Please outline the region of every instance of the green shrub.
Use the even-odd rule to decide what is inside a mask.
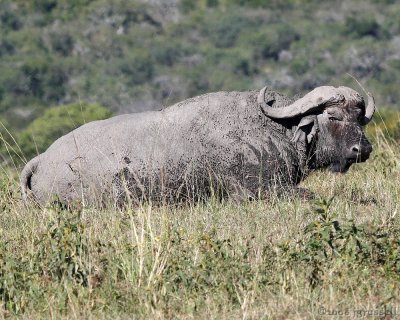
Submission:
[[[300,56],[295,57],[290,63],[290,69],[294,74],[298,75],[302,75],[308,71],[310,67],[309,65],[309,61],[307,57],[305,57],[298,55]]]
[[[6,31],[7,29],[14,30],[19,30],[22,26],[23,25],[21,20],[16,10],[13,10],[12,7],[11,3],[3,3],[1,4],[0,17],[0,24]]]
[[[293,7],[294,1],[287,1],[271,0],[267,1],[263,0],[228,0],[227,3],[243,6],[257,7],[255,8],[261,7],[271,9],[290,9]]]
[[[377,22],[373,17],[369,16],[368,17],[364,16],[359,17],[355,16],[351,16],[346,18],[345,27],[345,33],[355,38],[358,38],[366,36],[370,36],[376,38],[382,37],[382,31],[379,24]]]
[[[210,21],[206,31],[209,38],[212,43],[218,48],[228,48],[234,46],[242,30],[244,30],[255,25],[256,21],[245,17],[236,12],[228,12],[221,17],[220,15],[214,17],[213,21]]]
[[[207,7],[218,7],[219,3],[219,0],[207,0],[206,3]]]
[[[40,268],[43,275],[59,281],[72,281],[84,286],[88,286],[88,277],[90,270],[88,269],[87,262],[88,249],[87,240],[84,236],[85,231],[85,227],[81,220],[80,213],[69,213],[56,208],[56,219],[48,224],[46,233],[42,234],[38,241],[34,244],[38,248],[37,257],[38,263],[40,260]]]
[[[311,288],[321,286],[326,276],[326,271],[340,265],[339,269],[356,270],[362,268],[375,270],[371,272],[379,272],[386,276],[392,276],[396,279],[400,274],[400,243],[398,238],[400,234],[400,229],[394,228],[391,224],[383,226],[378,226],[367,224],[356,224],[353,220],[339,221],[337,214],[330,209],[333,198],[328,200],[324,199],[317,200],[311,213],[314,215],[314,220],[306,226],[303,232],[304,240],[290,248],[285,245],[281,247],[289,259],[289,264],[296,268],[303,266],[307,273]]]
[[[400,6],[398,6],[391,9],[387,17],[383,23],[384,29],[388,32],[393,35],[399,34],[400,30]]]
[[[293,41],[299,40],[299,35],[295,29],[287,24],[281,23],[279,24],[271,24],[258,30],[253,30],[241,36],[238,42],[238,47],[245,49],[252,50],[255,59],[270,59],[277,60],[281,51],[289,49]]]
[[[180,1],[180,8],[184,13],[188,13],[193,10],[196,9],[197,0],[184,0]]]
[[[26,308],[34,306],[37,300],[42,300],[45,292],[43,284],[55,283],[62,286],[70,284],[85,287],[91,286],[90,278],[92,271],[91,265],[88,261],[89,248],[86,232],[79,213],[63,211],[56,208],[55,213],[55,219],[48,223],[44,233],[39,234],[34,244],[37,251],[28,253],[23,256],[17,256],[13,254],[12,243],[0,241],[0,312],[3,308],[13,314],[22,314]]]
[[[155,42],[153,47],[151,51],[151,54],[155,62],[162,65],[171,67],[183,56],[186,54],[186,50],[181,42],[171,39],[166,39],[164,40]]]
[[[50,40],[52,49],[63,56],[67,56],[70,55],[74,46],[74,39],[72,35],[71,35],[67,32],[54,32],[50,34]]]
[[[60,100],[65,95],[66,89],[66,85],[68,78],[66,69],[62,64],[53,62],[52,59],[45,55],[41,56],[31,57],[22,62],[18,68],[13,64],[8,65],[3,69],[3,73],[0,77],[0,83],[3,88],[4,92],[7,92],[5,99],[14,102],[27,100],[32,102],[36,100],[46,103],[54,103]],[[4,107],[7,109],[12,105],[8,105]],[[26,102],[21,104],[26,105]]]
[[[133,52],[128,59],[124,59],[120,62],[118,67],[121,73],[126,76],[130,85],[137,85],[142,84],[146,82],[152,78],[154,74],[154,65],[150,55],[146,52]]]
[[[15,48],[11,42],[6,39],[0,39],[0,57],[4,55],[7,55],[12,54],[15,52]]]

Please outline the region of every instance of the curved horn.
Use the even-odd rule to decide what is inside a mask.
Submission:
[[[375,101],[373,95],[369,92],[367,92],[368,100],[367,106],[364,119],[362,124],[364,125],[368,124],[371,120],[375,111]]]
[[[262,88],[259,93],[257,98],[257,102],[261,105],[262,104],[266,104],[265,101],[265,93],[268,88],[267,86],[266,86]]]
[[[258,96],[258,102],[263,113],[270,118],[283,119],[290,118],[303,115],[308,114],[326,107],[332,105],[343,103],[345,99],[344,95],[339,92],[338,89],[330,86],[322,86],[316,88],[290,105],[282,108],[272,108],[266,103],[264,98],[267,87],[264,87],[260,92]]]
[[[348,73],[356,82],[362,90],[363,92],[367,94],[368,100],[364,118],[361,122],[362,125],[364,125],[368,124],[371,120],[375,111],[375,101],[373,96],[370,92],[366,92],[366,91],[359,81],[352,75]]]

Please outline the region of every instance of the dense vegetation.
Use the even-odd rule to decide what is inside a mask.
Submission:
[[[100,104],[117,113],[159,108],[185,98],[209,91],[257,89],[267,84],[288,94],[303,93],[316,86],[325,84],[357,86],[348,73],[353,75],[375,94],[379,106],[396,108],[400,97],[400,3],[392,0],[366,1],[312,1],[300,0],[278,1],[207,0],[125,1],[83,0],[43,0],[30,2],[19,0],[1,0],[0,5],[0,117],[14,135],[50,107],[82,101]]]
[[[394,317],[399,313],[400,245],[399,189],[400,173],[400,118],[397,103],[400,97],[400,2],[393,0],[334,0],[328,1],[304,0],[115,0],[0,0],[0,318],[18,316],[28,318],[173,318],[248,319],[271,318],[285,319],[336,318]],[[228,200],[189,204],[181,207],[155,207],[150,204],[124,210],[83,208],[72,212],[55,207],[40,208],[23,206],[18,185],[18,169],[26,160],[44,149],[59,136],[88,121],[107,118],[112,114],[158,108],[191,96],[209,91],[258,89],[267,84],[292,96],[323,84],[357,86],[347,72],[356,77],[376,98],[379,110],[366,131],[374,146],[372,158],[362,165],[355,165],[346,176],[316,171],[301,185],[315,194],[314,200],[272,195],[266,200],[238,204]]]
[[[195,203],[180,207],[154,207],[149,204],[120,211],[112,208],[101,210],[86,208],[71,212],[56,207],[43,209],[22,206],[15,173],[7,171],[1,175],[0,216],[0,318],[17,315],[28,318],[74,318],[221,319],[302,319],[323,318],[342,319],[339,314],[347,315],[346,319],[366,318],[376,314],[376,318],[395,318],[399,303],[400,254],[399,175],[400,148],[378,137],[373,156],[367,163],[352,167],[347,175],[318,172],[308,178],[303,185],[316,194],[313,201],[292,198],[270,196],[268,200],[243,203],[211,200],[205,203]]]

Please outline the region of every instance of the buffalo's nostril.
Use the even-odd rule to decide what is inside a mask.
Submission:
[[[360,151],[360,150],[359,146],[354,146],[353,145],[352,150],[354,153],[359,153]]]
[[[349,152],[348,157],[349,159],[353,159],[357,161],[358,162],[362,162],[367,160],[372,150],[372,146],[369,144],[356,144],[349,148]]]

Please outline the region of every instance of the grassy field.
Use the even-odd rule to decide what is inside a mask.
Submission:
[[[0,215],[0,318],[19,316],[23,318],[76,318],[221,319],[311,319],[368,318],[372,317],[390,319],[400,312],[399,279],[400,275],[400,218],[398,214],[400,195],[400,147],[381,138],[375,141],[373,155],[367,163],[353,166],[346,175],[315,172],[300,185],[316,194],[314,200],[304,200],[299,198],[271,197],[266,201],[240,203],[211,201],[181,208],[144,206],[123,211],[84,209],[78,212],[69,212],[54,208],[43,209],[25,208],[21,202],[16,173],[4,167],[1,174]]]

